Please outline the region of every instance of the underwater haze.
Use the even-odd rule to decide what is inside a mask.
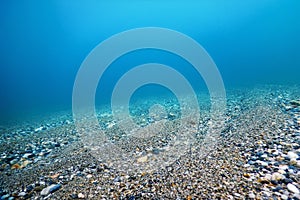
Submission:
[[[65,109],[71,109],[73,86],[77,72],[86,56],[100,43],[113,35],[130,29],[148,27],[160,27],[175,30],[187,35],[201,44],[215,62],[223,79],[226,88],[235,87],[250,87],[261,84],[278,84],[289,85],[300,84],[300,20],[300,2],[296,0],[286,1],[282,0],[244,1],[234,0],[228,1],[89,1],[26,1],[0,1],[0,66],[0,107],[1,123],[22,116],[29,116],[33,113],[43,113]],[[105,73],[99,84],[96,99],[97,103],[108,103],[114,85],[121,76],[132,67],[145,63],[153,62],[160,63],[170,66],[177,70],[187,78],[195,90],[206,90],[205,83],[199,74],[195,73],[189,63],[174,54],[162,51],[148,49],[128,53],[115,61]],[[155,86],[143,89],[145,93],[150,94],[167,93],[166,89]]]

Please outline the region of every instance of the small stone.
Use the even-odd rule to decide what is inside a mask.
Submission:
[[[34,188],[34,186],[32,185],[30,185],[26,187],[26,192],[31,192]]]
[[[288,184],[293,182],[291,179],[287,178],[286,178],[282,181],[286,184]]]
[[[280,165],[279,168],[279,170],[284,170],[288,169],[288,166],[286,165]]]
[[[84,199],[85,197],[86,196],[82,193],[79,193],[78,196],[79,199]]]
[[[300,192],[298,188],[294,185],[290,183],[287,185],[288,190],[296,194],[299,194]]]
[[[61,185],[59,184],[53,184],[45,188],[41,191],[41,195],[44,196],[46,196],[51,193],[56,191],[61,188]]]
[[[273,189],[273,192],[278,192],[283,189],[281,186],[277,186],[277,187]]]
[[[142,163],[147,162],[148,158],[147,156],[144,156],[139,158],[138,157],[137,162]]]
[[[275,181],[279,181],[284,179],[285,177],[285,176],[277,172],[276,172],[272,174],[272,176],[271,180]]]
[[[26,195],[26,192],[21,192],[17,195],[20,197],[22,197]]]
[[[42,127],[38,127],[40,128],[37,128],[33,131],[37,132],[42,130]]]
[[[249,198],[251,199],[255,199],[255,197],[256,197],[254,193],[252,193],[252,192],[248,194]]]
[[[25,153],[23,156],[23,158],[30,158],[34,157],[34,154],[30,153]]]
[[[288,198],[288,196],[284,194],[282,194],[281,197],[282,200],[287,200]]]
[[[291,99],[290,104],[296,106],[300,106],[300,100],[292,100]]]
[[[264,178],[269,181],[272,179],[272,175],[270,174],[266,174]]]
[[[59,173],[49,176],[51,179],[55,179],[59,177],[60,174]]]
[[[12,164],[11,169],[21,169],[21,166],[17,163],[13,165]]]
[[[19,167],[23,168],[27,166],[28,164],[32,163],[32,161],[26,160],[21,164],[21,166]]]
[[[78,197],[78,195],[76,194],[72,194],[69,196],[73,199],[77,199]]]
[[[8,194],[4,195],[1,197],[1,200],[4,199],[2,200],[9,198],[11,196]]]
[[[114,180],[114,182],[120,182],[121,180],[119,176],[117,176]]]
[[[91,174],[89,174],[85,177],[89,179],[93,177]]]
[[[250,178],[250,174],[246,173],[245,173],[242,175],[246,178]]]
[[[246,168],[250,167],[250,164],[244,164],[243,167]]]
[[[289,159],[297,159],[299,156],[295,153],[291,151],[289,153],[288,151],[287,157],[288,155]]]
[[[278,173],[282,174],[286,174],[285,170],[280,169],[279,171],[278,169]]]

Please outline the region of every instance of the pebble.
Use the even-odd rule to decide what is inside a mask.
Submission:
[[[26,195],[26,192],[21,192],[17,195],[20,197],[22,197]]]
[[[279,181],[284,179],[285,177],[285,176],[277,172],[276,172],[272,174],[272,176],[271,180],[275,181]]]
[[[4,199],[2,200],[9,198],[11,196],[8,194],[4,195],[1,197],[1,200]]]
[[[288,198],[288,196],[284,194],[282,194],[281,197],[282,200],[287,200]]]
[[[299,194],[300,192],[298,188],[294,185],[290,183],[287,185],[288,190],[296,194]]]
[[[252,193],[252,192],[248,194],[249,198],[251,199],[255,199],[255,197],[256,197],[254,193]]]
[[[89,179],[93,177],[91,174],[89,174],[85,177]]]
[[[86,196],[82,193],[79,193],[78,196],[79,199],[84,199],[85,197]]]
[[[289,151],[287,155],[290,159],[297,159],[299,156],[295,153],[291,151]]]
[[[138,157],[137,162],[142,163],[147,162],[148,158],[147,156],[144,156],[139,158]]]
[[[41,191],[41,195],[44,196],[46,196],[51,193],[56,191],[61,188],[61,185],[59,184],[53,184],[45,188]]]

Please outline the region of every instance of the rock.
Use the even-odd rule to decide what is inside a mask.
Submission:
[[[300,192],[298,188],[294,185],[290,183],[287,185],[288,190],[296,194],[299,194]]]
[[[272,176],[271,180],[275,181],[279,181],[284,179],[285,177],[285,176],[277,172],[276,172],[272,174]]]
[[[270,174],[266,174],[264,178],[269,181],[272,179],[272,175]]]
[[[30,185],[26,187],[26,192],[31,192],[34,188],[34,186],[32,185]]]
[[[139,158],[138,157],[137,162],[142,163],[147,162],[148,158],[147,156],[144,156]]]
[[[51,193],[56,191],[61,188],[61,185],[59,184],[53,184],[45,188],[41,191],[41,195],[44,196],[46,196]]]
[[[32,163],[32,161],[26,160],[21,164],[21,166],[19,167],[23,168],[27,166],[28,164]]]
[[[34,157],[34,154],[30,153],[25,153],[23,156],[23,158],[30,158]]]
[[[44,130],[44,127],[38,127],[40,128],[36,128],[34,131],[36,132]]]
[[[287,200],[288,198],[288,196],[284,194],[282,194],[281,197],[282,200]]]
[[[11,169],[21,169],[21,166],[17,163],[13,165],[12,164]]]
[[[2,200],[7,199],[11,196],[8,194],[4,195],[1,197],[1,200],[4,199]]]
[[[256,197],[254,193],[250,192],[248,195],[250,199],[255,199],[255,197]]]
[[[20,197],[22,197],[26,195],[26,192],[21,192],[17,195]]]
[[[295,153],[291,151],[289,153],[288,151],[287,157],[288,155],[289,159],[297,159],[299,156]]]
[[[117,176],[114,180],[114,182],[120,182],[121,180],[119,176]]]
[[[288,184],[293,182],[291,179],[287,178],[286,178],[282,181],[286,184]]]
[[[82,193],[79,193],[78,196],[79,199],[84,199],[85,197],[86,196]]]
[[[78,195],[76,194],[72,194],[69,196],[73,199],[78,199]]]
[[[292,100],[291,99],[290,104],[296,106],[300,106],[300,100]]]
[[[250,174],[246,173],[245,173],[242,175],[246,178],[250,178]]]
[[[89,174],[85,177],[88,179],[92,178],[93,176],[90,174]]]

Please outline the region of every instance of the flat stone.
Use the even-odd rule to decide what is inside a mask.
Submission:
[[[249,198],[251,199],[255,199],[255,197],[256,197],[254,193],[252,193],[252,192],[248,194]]]
[[[86,196],[82,193],[79,193],[78,196],[79,199],[84,199],[85,197]]]
[[[41,195],[44,196],[46,196],[51,193],[56,191],[61,188],[61,185],[59,184],[53,184],[45,188],[41,191]]]
[[[291,151],[289,153],[288,151],[287,157],[288,155],[289,159],[297,159],[299,156],[295,153]]]
[[[288,190],[296,194],[299,194],[300,192],[298,188],[294,185],[290,183],[287,185]]]
[[[288,198],[288,196],[284,194],[282,194],[281,197],[282,200],[287,200]]]
[[[139,158],[138,157],[137,162],[142,163],[147,162],[148,158],[147,156],[144,156]]]
[[[272,174],[272,176],[271,180],[275,181],[279,181],[284,179],[285,177],[285,176],[277,172],[276,172]]]
[[[26,195],[26,192],[21,192],[17,195],[20,197],[22,197]]]

